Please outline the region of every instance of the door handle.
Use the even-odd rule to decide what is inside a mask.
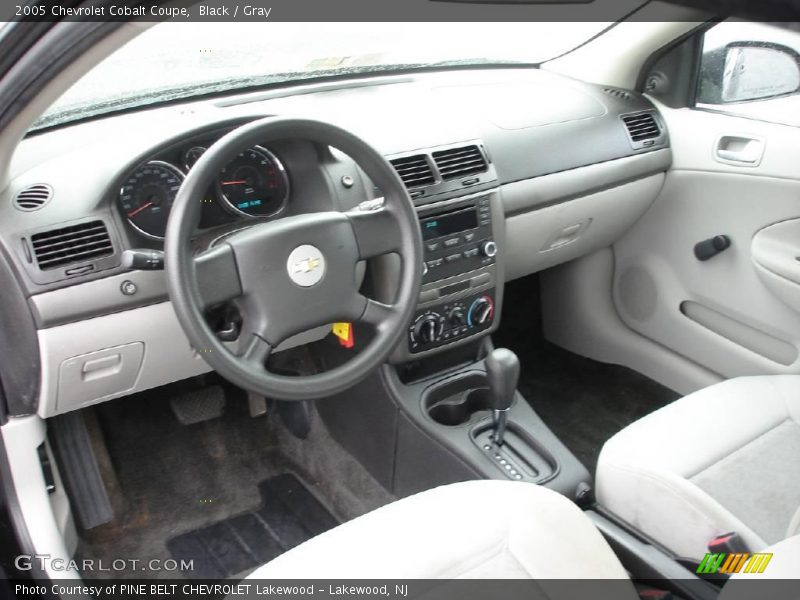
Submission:
[[[749,136],[731,135],[727,135],[719,138],[715,148],[715,158],[720,162],[742,166],[747,166],[754,167],[759,165],[764,154],[765,143],[763,139]]]

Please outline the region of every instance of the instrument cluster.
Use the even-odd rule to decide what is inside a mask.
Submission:
[[[270,150],[261,146],[254,146],[241,153],[220,171],[214,183],[207,192],[200,227],[206,228],[236,220],[275,217],[286,211],[290,196],[290,180],[282,161]],[[163,240],[172,204],[187,174],[208,147],[204,144],[191,144],[157,160],[150,160],[136,167],[124,180],[119,191],[117,201],[120,212],[134,230],[150,239]]]

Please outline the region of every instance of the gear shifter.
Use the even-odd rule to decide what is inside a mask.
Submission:
[[[493,416],[494,426],[493,440],[499,447],[503,444],[507,421],[507,415],[513,401],[517,386],[520,368],[519,360],[515,353],[508,349],[500,348],[494,350],[485,358],[485,364],[490,393],[490,398]]]

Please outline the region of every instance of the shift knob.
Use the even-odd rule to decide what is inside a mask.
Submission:
[[[518,381],[520,368],[518,357],[510,350],[503,348],[492,350],[485,360],[494,427],[493,440],[497,446],[503,446],[508,419],[508,413],[513,401]]]
[[[503,411],[508,409],[512,404],[518,383],[520,368],[519,360],[516,354],[507,348],[499,348],[494,350],[485,358],[485,365],[493,410]]]

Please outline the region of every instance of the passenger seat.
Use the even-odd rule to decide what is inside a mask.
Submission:
[[[751,553],[800,533],[800,376],[780,375],[736,378],[712,386],[687,396],[635,422],[610,439],[604,446],[599,457],[596,478],[597,498],[601,505],[681,556],[699,561],[706,554],[708,543],[721,534],[735,531]]]

